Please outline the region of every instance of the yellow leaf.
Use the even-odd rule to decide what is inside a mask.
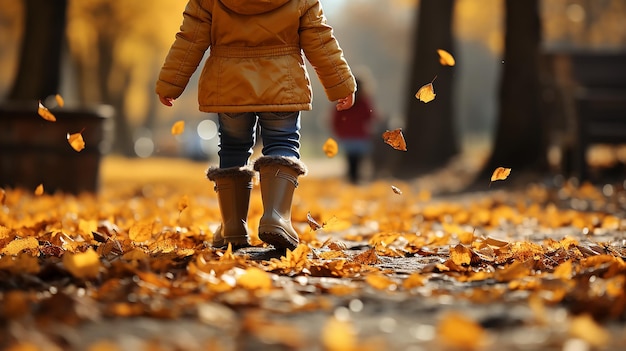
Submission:
[[[179,135],[183,133],[184,131],[185,126],[185,122],[181,120],[174,123],[171,128],[171,134],[174,135]]]
[[[431,82],[427,84],[422,86],[417,92],[414,96],[424,103],[427,103],[435,99],[435,96],[433,84],[434,80],[438,77],[434,76],[436,77]]]
[[[357,341],[355,327],[348,321],[337,319],[336,317],[332,317],[324,324],[322,331],[322,341],[325,350],[332,351],[349,351],[357,349]]]
[[[454,348],[454,349],[469,350],[476,350],[481,348],[485,342],[486,336],[485,330],[478,323],[466,316],[457,312],[449,312],[443,316],[437,327],[438,339],[444,344]]]
[[[391,131],[387,130],[388,131],[383,132],[382,137],[385,143],[397,150],[403,151],[407,151],[406,141],[405,140],[401,128],[399,128]]]
[[[39,243],[37,239],[31,236],[23,238],[17,238],[8,243],[0,252],[1,254],[10,255],[16,255],[24,250],[28,249],[35,250],[39,248]]]
[[[57,121],[56,120],[56,118],[52,112],[50,112],[39,100],[38,113],[43,119],[53,122]]]
[[[366,278],[366,282],[371,286],[377,289],[381,290],[385,290],[391,287],[396,285],[395,282],[384,275],[380,274],[371,274],[373,275],[368,275]]]
[[[564,281],[570,280],[572,276],[573,272],[573,270],[572,261],[568,260],[558,265],[555,269],[553,274],[555,277],[560,279]]]
[[[471,262],[471,250],[468,248],[460,244],[459,244],[454,247],[450,248],[450,258],[455,264],[459,266],[464,265],[469,265]]]
[[[444,66],[454,66],[455,64],[455,60],[453,56],[448,52],[442,49],[438,49],[437,51],[439,55],[440,59],[440,64]]]
[[[85,147],[85,143],[82,136],[81,132],[77,133],[71,134],[69,132],[67,135],[67,139],[69,143],[74,150],[78,152],[82,151]]]
[[[135,223],[130,227],[129,232],[129,237],[132,241],[137,242],[144,242],[152,238],[153,223]]]
[[[185,195],[179,199],[178,204],[178,211],[181,212],[186,209],[189,205],[189,197],[186,195]]]
[[[247,290],[269,290],[272,286],[272,280],[270,275],[265,271],[255,267],[249,267],[237,280],[237,284]]]
[[[55,99],[59,107],[64,107],[64,101],[63,97],[59,94],[56,94],[55,97]]]
[[[323,150],[327,157],[331,158],[337,155],[338,151],[338,145],[336,141],[332,138],[328,138],[324,144],[323,146]]]
[[[494,171],[491,177],[491,182],[498,180],[504,180],[509,176],[511,172],[511,168],[497,167]]]
[[[39,184],[36,188],[34,193],[36,196],[40,196],[44,194],[44,189],[43,184]]]
[[[72,275],[78,278],[94,278],[98,276],[101,264],[98,254],[90,247],[88,250],[82,253],[74,253],[66,252],[63,256],[63,265]]]
[[[423,286],[425,282],[425,278],[419,272],[415,272],[410,275],[404,280],[402,286],[406,289],[410,289]]]

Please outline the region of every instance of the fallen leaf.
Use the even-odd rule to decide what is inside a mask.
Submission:
[[[181,120],[174,123],[171,128],[171,134],[174,135],[179,135],[183,133],[184,131],[185,126],[185,122]]]
[[[44,194],[44,188],[43,184],[39,184],[36,188],[34,192],[34,193],[36,196],[40,196]]]
[[[459,244],[450,249],[450,258],[456,265],[460,266],[465,265],[469,265],[471,262],[471,250],[463,245]]]
[[[440,60],[440,64],[444,66],[454,66],[455,64],[455,60],[453,56],[448,52],[447,51],[442,49],[438,49],[437,52],[439,54]]]
[[[67,139],[69,143],[74,150],[78,152],[82,151],[85,147],[85,143],[82,134],[81,135],[82,132],[72,134],[68,133],[67,135]]]
[[[389,130],[383,132],[382,137],[385,143],[397,150],[403,151],[407,151],[406,141],[405,140],[401,128],[400,128],[389,131]]]
[[[59,107],[64,107],[64,101],[63,97],[59,94],[56,94],[55,97],[55,99]]]
[[[477,350],[481,348],[485,342],[486,337],[486,333],[482,326],[470,318],[458,312],[448,312],[442,317],[437,326],[437,334],[440,342],[455,349],[468,350]]]
[[[369,285],[379,290],[386,290],[397,285],[396,284],[393,280],[382,274],[371,274],[366,277],[365,280]]]
[[[611,335],[588,314],[583,314],[573,318],[570,324],[569,331],[570,335],[584,340],[591,345],[597,348],[603,348],[610,340]]]
[[[44,119],[52,122],[56,122],[56,118],[52,112],[50,112],[48,108],[46,108],[39,100],[38,107],[38,114]]]
[[[98,254],[90,247],[87,251],[80,253],[74,253],[66,252],[63,256],[62,262],[64,266],[74,277],[87,279],[97,277],[101,266]]]
[[[415,95],[416,98],[425,103],[427,103],[435,99],[436,94],[434,92],[433,82],[438,77],[434,76],[436,77],[429,83],[424,85],[419,89]]]
[[[491,182],[499,180],[504,180],[509,176],[511,172],[511,168],[497,167],[494,171],[491,177]]]
[[[331,317],[325,324],[322,329],[322,342],[324,346],[324,350],[333,351],[345,351],[356,350],[357,340],[355,327],[348,321],[339,319],[335,317]]]
[[[1,254],[6,255],[16,255],[23,251],[28,249],[33,250],[38,249],[39,245],[38,240],[33,237],[27,237],[23,238],[16,238],[7,244],[0,252]]]
[[[181,212],[186,209],[189,205],[189,198],[186,194],[179,199],[177,207],[179,212]]]
[[[237,280],[237,284],[247,290],[267,290],[271,289],[272,285],[272,280],[270,275],[266,272],[258,268],[254,267],[249,267]]]
[[[137,242],[143,242],[147,241],[152,238],[153,223],[135,223],[130,227],[129,232],[129,237],[132,241]]]
[[[331,158],[337,155],[338,151],[338,145],[336,141],[332,138],[328,138],[323,145],[323,150],[327,157]]]
[[[394,193],[400,195],[402,195],[402,191],[398,188],[392,185],[391,184],[391,188]]]

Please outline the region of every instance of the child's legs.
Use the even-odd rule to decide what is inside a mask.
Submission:
[[[252,149],[255,143],[256,123],[257,118],[255,113],[218,113],[219,126],[220,146],[218,153],[220,161],[220,168],[240,167],[246,165],[253,151]]]
[[[300,158],[299,150],[300,146],[300,111],[294,112],[264,112],[258,113],[261,137],[263,141],[263,146],[262,153],[266,156],[283,156]]]

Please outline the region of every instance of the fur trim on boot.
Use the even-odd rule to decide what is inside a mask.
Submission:
[[[241,176],[250,177],[254,177],[255,173],[249,166],[237,167],[223,168],[219,168],[215,166],[211,166],[207,171],[207,178],[212,181],[215,181],[216,179],[228,177],[237,177]]]
[[[302,161],[295,157],[275,156],[262,156],[255,161],[253,166],[254,170],[258,171],[262,168],[266,166],[275,165],[285,166],[290,168],[294,170],[299,176],[303,176],[307,174],[307,169],[305,165]]]

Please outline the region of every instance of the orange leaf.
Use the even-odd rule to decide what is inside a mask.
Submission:
[[[178,204],[178,208],[179,212],[181,212],[187,208],[189,204],[189,197],[186,195],[183,196],[183,197],[179,199]]]
[[[512,168],[497,167],[494,171],[491,177],[491,181],[490,183],[497,180],[504,180],[510,175],[511,169]]]
[[[237,280],[237,284],[247,290],[267,290],[271,289],[272,285],[272,278],[268,273],[261,269],[254,267],[249,267]]]
[[[338,152],[338,146],[337,142],[333,139],[332,138],[328,138],[324,144],[323,146],[323,150],[327,157],[331,158],[335,156]]]
[[[39,184],[36,188],[34,193],[36,196],[40,196],[44,194],[44,189],[43,184]]]
[[[23,238],[16,238],[7,244],[0,252],[1,254],[8,255],[16,255],[23,251],[28,249],[33,250],[37,249],[39,247],[39,243],[37,239],[31,236]]]
[[[171,128],[171,134],[174,135],[179,135],[183,133],[184,131],[185,126],[185,122],[181,120],[174,123]]]
[[[453,56],[448,52],[442,49],[438,49],[437,51],[439,55],[440,59],[440,64],[444,66],[454,66],[455,64],[455,60]]]
[[[90,247],[88,250],[82,253],[74,253],[66,252],[63,256],[63,264],[68,271],[74,276],[78,278],[92,278],[97,277],[101,266],[98,254]]]
[[[379,290],[385,290],[390,288],[396,285],[394,281],[390,279],[386,276],[382,274],[374,274],[366,276],[366,277],[365,281],[371,286]]]
[[[323,225],[318,223],[312,216],[309,211],[307,214],[307,222],[311,230],[315,231],[320,229],[323,228]]]
[[[434,76],[436,77],[431,82],[427,84],[422,86],[417,92],[414,96],[424,103],[427,103],[435,99],[435,96],[433,84],[434,80],[438,77]]]
[[[50,112],[48,108],[46,108],[39,100],[38,113],[43,119],[53,122],[56,122],[56,118],[52,112]]]
[[[468,248],[460,244],[450,248],[450,258],[457,266],[468,265],[471,263],[471,250]]]
[[[358,342],[357,337],[357,333],[353,324],[348,321],[334,317],[331,317],[325,324],[322,329],[321,341],[322,341],[325,350],[332,351],[337,351],[356,350]]]
[[[55,99],[59,107],[64,107],[64,101],[63,97],[59,94],[56,94],[55,97]]]
[[[67,134],[67,139],[69,143],[75,151],[79,152],[83,150],[85,147],[85,143],[83,138],[81,132],[80,132],[72,134],[68,133]]]
[[[152,238],[153,223],[135,223],[130,227],[129,232],[129,237],[131,241],[138,242],[144,242]]]
[[[407,151],[406,143],[402,132],[401,128],[400,128],[390,131],[389,130],[385,131],[382,135],[384,142],[392,147],[397,150]]]
[[[466,316],[457,312],[448,312],[441,319],[437,326],[438,338],[442,343],[455,349],[472,350],[480,349],[486,341],[486,333],[482,326]]]

